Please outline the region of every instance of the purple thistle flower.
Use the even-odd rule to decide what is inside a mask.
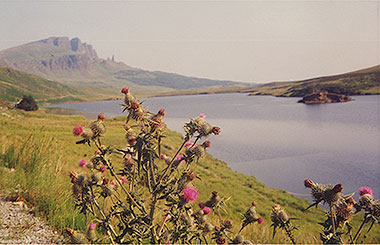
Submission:
[[[178,154],[176,158],[176,159],[180,161],[181,159],[182,161],[183,155],[179,154]]]
[[[161,154],[160,159],[164,160],[165,158],[166,160],[166,155],[165,154]]]
[[[370,187],[366,186],[362,187],[361,186],[358,190],[358,192],[359,196],[363,196],[365,194],[369,194],[372,198],[373,196],[373,191]]]
[[[121,91],[121,93],[125,94],[129,92],[129,88],[128,87],[124,87]]]
[[[100,166],[100,170],[102,173],[106,172],[107,168],[106,166]]]
[[[126,183],[127,182],[127,178],[125,176],[121,176],[120,179],[123,183]]]
[[[192,202],[196,200],[198,196],[198,192],[194,187],[190,186],[186,187],[183,191],[184,197],[185,198],[187,202]]]
[[[258,224],[262,224],[263,222],[263,221],[262,217],[261,217],[257,220]]]
[[[190,141],[186,142],[187,143],[183,146],[187,148],[190,147],[194,145],[194,143],[195,142]]]
[[[208,207],[203,207],[202,209],[205,215],[209,214],[211,211],[212,210]]]
[[[78,125],[73,128],[73,133],[75,136],[79,136],[83,134],[83,127],[80,125]]]
[[[200,113],[199,117],[204,118],[206,118],[206,114],[202,113]]]
[[[85,159],[81,159],[81,161],[80,159],[78,163],[79,167],[83,167],[82,168],[86,166],[86,160]]]
[[[89,225],[89,230],[94,230],[96,228],[96,224],[92,223]]]

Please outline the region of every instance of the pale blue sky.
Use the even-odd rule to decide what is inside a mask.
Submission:
[[[150,70],[158,70],[208,78],[253,82],[281,81],[295,79],[301,79],[345,72],[380,64],[380,55],[379,34],[380,30],[379,9],[380,1],[216,1],[78,1],[19,1],[15,0],[9,1],[0,0],[0,50],[28,42],[55,36],[79,37],[83,41],[92,44],[100,57],[107,58],[115,54],[116,59],[132,66]]]

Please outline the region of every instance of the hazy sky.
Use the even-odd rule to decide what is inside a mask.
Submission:
[[[208,78],[253,82],[265,82],[307,78],[324,75],[341,73],[380,64],[380,32],[379,1],[243,1],[235,0],[217,1],[197,0],[189,1],[60,1],[34,1],[0,0],[0,50],[28,42],[42,39],[52,36],[78,37],[83,41],[93,45],[100,57],[105,58],[115,55],[115,59],[132,66],[150,70],[158,70]]]

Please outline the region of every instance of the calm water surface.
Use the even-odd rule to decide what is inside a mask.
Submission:
[[[211,124],[221,127],[222,133],[218,136],[211,136],[212,145],[209,151],[212,155],[226,162],[233,170],[255,177],[270,187],[281,189],[296,193],[308,193],[303,184],[304,178],[310,178],[319,183],[342,183],[344,187],[344,193],[351,193],[356,191],[359,186],[370,186],[374,189],[375,197],[380,198],[380,96],[354,96],[354,101],[346,103],[315,105],[307,105],[296,103],[298,98],[279,98],[267,96],[248,96],[244,94],[222,94],[214,95],[179,96],[143,99],[145,105],[150,111],[155,112],[164,107],[167,112],[166,122],[169,128],[182,133],[182,125],[192,117],[198,116],[201,112],[207,114],[207,119]],[[119,116],[121,101],[104,101],[67,104],[53,106],[78,110],[90,118],[94,118],[100,112],[105,112],[108,117]]]

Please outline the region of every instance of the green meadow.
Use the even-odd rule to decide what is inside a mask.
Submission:
[[[34,112],[27,112],[16,110],[9,110],[4,112],[10,116],[0,115],[0,181],[1,193],[14,200],[23,200],[30,206],[34,207],[35,213],[45,219],[60,232],[67,228],[86,230],[87,224],[84,216],[74,209],[74,199],[71,194],[70,171],[84,172],[78,165],[79,159],[84,158],[89,161],[97,148],[93,145],[76,145],[77,138],[73,135],[72,128],[79,124],[86,126],[91,122],[80,116],[46,114],[45,109]],[[261,225],[254,223],[245,228],[242,233],[245,237],[255,243],[290,243],[285,233],[281,229],[273,239],[270,216],[273,205],[280,204],[292,218],[298,218],[292,222],[300,228],[293,233],[297,243],[321,243],[319,238],[322,226],[318,224],[326,219],[326,211],[320,207],[303,211],[309,204],[306,200],[295,197],[283,190],[269,188],[255,178],[232,171],[225,163],[208,154],[197,163],[193,163],[191,169],[201,178],[194,181],[194,185],[198,190],[200,194],[194,206],[200,201],[205,201],[211,196],[211,192],[215,190],[223,197],[228,198],[226,212],[222,212],[223,219],[232,219],[234,236],[241,228],[242,215],[253,201],[257,201],[257,209],[259,216],[263,217],[264,221]],[[102,140],[102,144],[124,149],[126,143],[124,126],[126,117],[119,117],[106,120],[107,131]],[[182,141],[182,135],[170,130],[165,130],[162,150],[166,155],[173,156]],[[361,236],[359,243],[380,243],[380,230],[377,223],[372,231],[365,237]],[[355,233],[360,224],[362,215],[356,215],[352,222]],[[116,169],[122,167],[122,159],[115,156],[112,160]],[[210,214],[212,223],[217,224],[219,218],[214,214]],[[163,167],[164,162],[160,160],[159,167]]]

